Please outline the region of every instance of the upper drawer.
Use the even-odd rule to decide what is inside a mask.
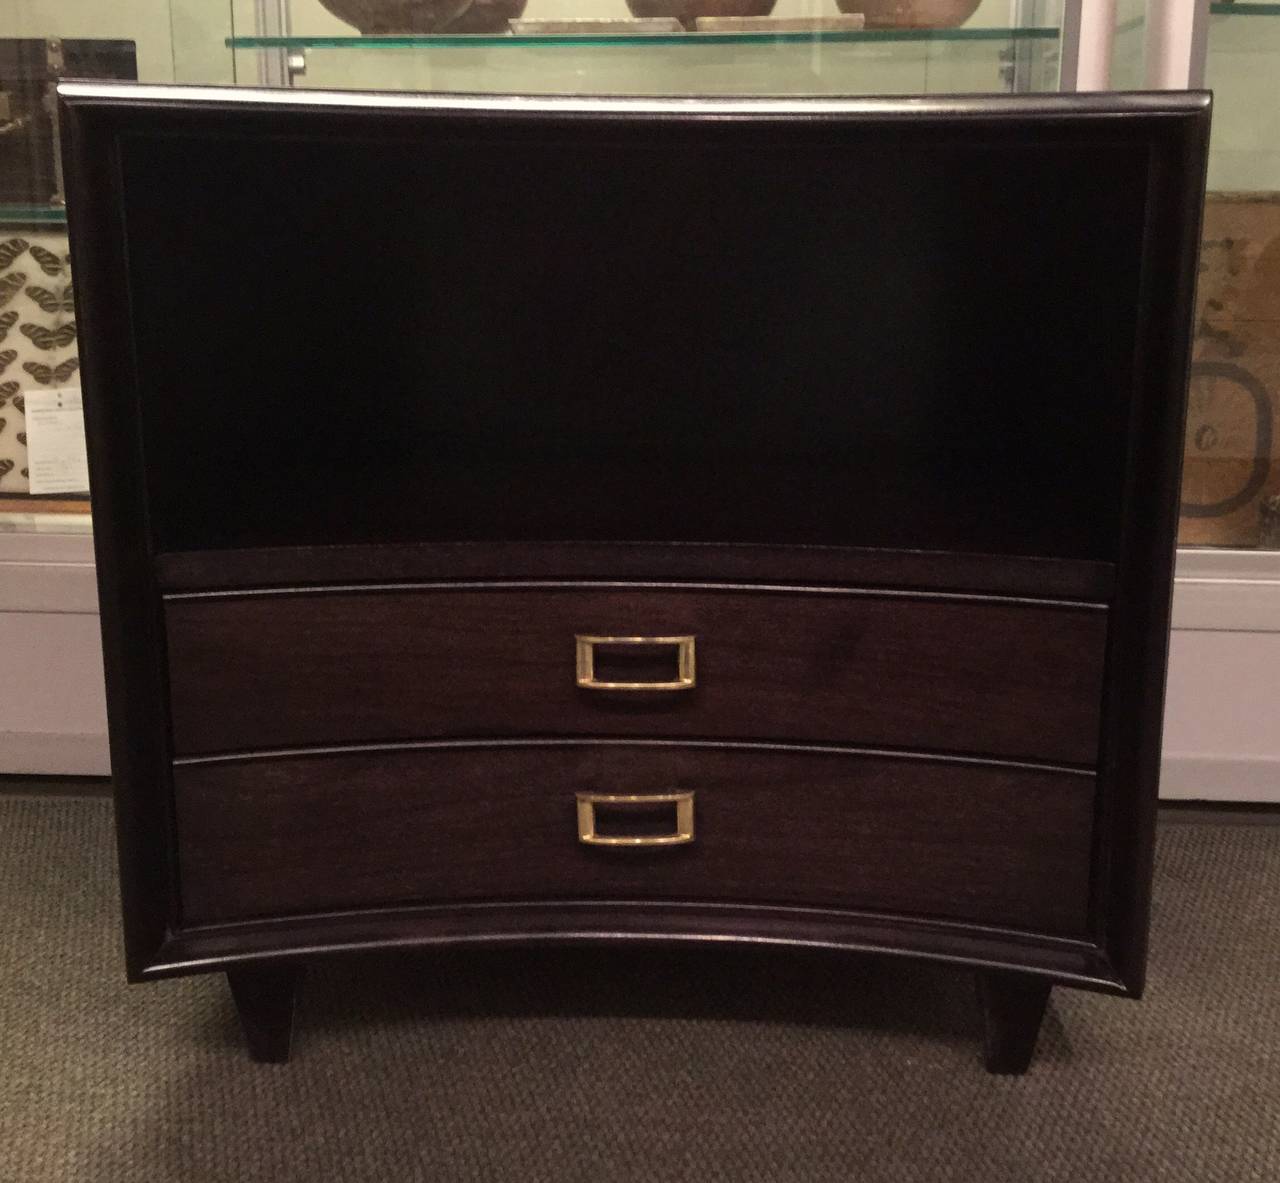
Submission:
[[[443,737],[616,736],[774,740],[963,752],[1085,765],[1095,763],[1106,626],[1103,610],[1040,603],[829,591],[567,587],[504,587],[297,592],[170,600],[167,615],[175,754]],[[575,638],[580,635],[694,637],[695,685],[683,690],[600,691],[578,686]],[[595,674],[608,681],[675,680],[676,665],[659,649],[652,664],[606,649]]]

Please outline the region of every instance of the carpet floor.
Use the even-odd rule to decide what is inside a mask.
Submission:
[[[245,1056],[225,981],[217,975],[130,987],[123,983],[109,805],[103,799],[0,797],[0,1179],[7,1183],[162,1181],[189,1183],[502,1180],[884,1181],[1277,1183],[1280,1163],[1280,826],[1201,821],[1161,825],[1148,999],[1140,1003],[1055,990],[1032,1071],[1023,1078],[990,1077],[980,1068],[979,1021],[970,974],[880,960],[742,950],[578,949],[341,959],[317,965],[305,983],[291,1065],[255,1066]]]

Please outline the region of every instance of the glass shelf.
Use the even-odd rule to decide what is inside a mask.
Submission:
[[[723,45],[873,43],[1029,41],[1058,40],[1059,30],[1054,27],[1029,27],[1007,28],[981,27],[946,29],[876,29],[798,32],[700,32],[568,35],[524,35],[506,34],[484,35],[401,35],[265,37],[247,36],[225,38],[228,49],[282,49],[295,52],[313,49],[344,49],[349,50],[499,47],[539,46],[680,45],[687,47]]]
[[[1215,2],[1210,5],[1210,15],[1248,16],[1280,16],[1280,3],[1254,3],[1249,0],[1241,0],[1237,2],[1230,0],[1230,2]]]
[[[270,54],[295,87],[489,93],[643,95],[791,95],[958,93],[1056,90],[1060,33],[1055,27],[974,27],[949,29],[902,29],[741,32],[664,32],[556,34],[228,37],[239,80],[253,80]]]
[[[60,226],[65,225],[66,219],[65,208],[59,206],[10,204],[0,203],[0,226],[45,225]]]

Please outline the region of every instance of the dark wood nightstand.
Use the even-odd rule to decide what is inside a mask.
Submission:
[[[1142,991],[1179,458],[1207,111],[1202,96],[852,104],[801,124],[750,111],[703,124],[678,104],[480,110],[461,101],[75,89],[64,108],[130,977],[226,970],[255,1057],[285,1059],[299,967],[328,952],[469,942],[735,939],[937,959],[978,971],[991,1070],[1024,1070],[1052,984],[1134,995]],[[1097,233],[1062,241],[1022,222],[953,226],[940,285],[918,284],[819,332],[812,355],[747,258],[720,296],[767,302],[775,335],[740,337],[692,302],[700,334],[680,358],[617,330],[630,352],[605,398],[586,379],[614,362],[593,336],[534,357],[538,310],[481,284],[439,300],[413,278],[447,266],[448,236],[414,246],[410,208],[385,195],[324,244],[314,236],[357,209],[363,177],[431,167],[467,175],[448,145],[519,154],[536,205],[555,178],[524,145],[607,146],[609,167],[645,169],[707,134],[731,173],[782,146],[803,178],[805,144],[857,141],[860,183],[873,194],[904,170],[927,175],[945,139],[977,191],[999,178],[1060,199]],[[543,271],[548,302],[572,301],[576,276],[632,270],[597,330],[642,316],[643,256],[606,237],[607,268],[563,227],[551,251],[519,220],[464,240],[469,276]],[[353,389],[332,376],[344,332],[368,347],[373,308],[387,315],[388,399],[362,392],[361,435],[336,431]],[[358,294],[343,270],[382,239],[399,244],[390,285]],[[880,331],[927,296],[939,338],[877,351]],[[262,210],[253,183],[288,175],[308,179],[292,204]],[[222,270],[224,241],[255,254],[251,283]],[[997,305],[946,287],[993,272]],[[858,251],[879,260],[881,232],[851,230]],[[851,300],[836,269],[813,281]],[[673,284],[705,282],[695,262]],[[921,204],[919,233],[938,230]]]

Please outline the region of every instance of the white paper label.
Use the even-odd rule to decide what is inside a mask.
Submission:
[[[88,491],[89,484],[81,393],[80,388],[56,388],[41,390],[29,390],[24,393],[30,492],[34,494],[83,493]]]

